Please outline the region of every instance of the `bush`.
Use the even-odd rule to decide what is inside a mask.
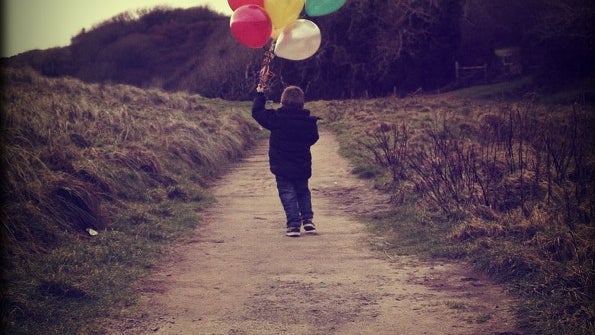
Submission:
[[[334,128],[339,130],[343,146],[349,148],[350,156],[356,161],[372,163],[366,170],[381,169],[376,181],[388,180],[389,187],[385,187],[393,196],[395,210],[377,223],[380,231],[393,239],[392,249],[411,251],[415,242],[423,252],[444,257],[466,257],[480,269],[515,288],[525,302],[520,315],[523,325],[540,334],[590,334],[594,328],[592,304],[594,288],[593,266],[595,250],[592,243],[593,237],[595,186],[594,181],[595,145],[592,110],[582,105],[547,106],[536,103],[533,98],[506,103],[456,99],[451,95],[434,97],[414,97],[407,99],[388,99],[365,101],[338,106],[330,102],[318,109],[341,109],[341,116],[330,119]],[[404,218],[402,213],[415,212],[415,218]],[[426,251],[432,244],[434,251]]]

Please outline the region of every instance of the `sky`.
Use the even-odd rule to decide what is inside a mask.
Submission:
[[[145,8],[151,8],[162,5],[174,8],[186,8],[205,5],[218,12],[228,15],[233,14],[226,0],[0,0],[1,5],[2,45],[0,57],[7,57],[31,50],[66,46],[70,44],[71,38],[80,33],[83,28],[87,30],[100,23],[120,13]]]

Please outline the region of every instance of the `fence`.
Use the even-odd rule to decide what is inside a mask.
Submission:
[[[455,69],[456,79],[458,83],[462,83],[487,82],[488,74],[488,70],[487,62],[480,66],[461,66],[458,61],[455,64]]]

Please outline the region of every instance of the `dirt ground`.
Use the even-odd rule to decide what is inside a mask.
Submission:
[[[313,176],[310,182],[318,234],[291,238],[284,236],[284,216],[273,178],[268,169],[267,142],[263,141],[250,156],[238,164],[212,187],[218,203],[204,213],[204,221],[194,233],[172,249],[152,275],[141,283],[142,298],[139,312],[118,324],[118,332],[124,334],[198,334],[205,335],[286,334],[305,335],[326,334],[401,334],[504,335],[521,334],[515,330],[512,309],[513,301],[503,289],[470,270],[463,264],[440,261],[427,262],[411,257],[391,256],[373,250],[370,243],[382,243],[366,232],[362,223],[358,222],[357,215],[377,211],[387,206],[386,198],[352,175],[347,161],[337,154],[338,144],[332,134],[321,131],[321,139],[313,148]]]

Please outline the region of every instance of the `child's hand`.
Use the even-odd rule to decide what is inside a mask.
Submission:
[[[270,70],[267,64],[261,68],[259,75],[259,80],[257,88],[257,92],[264,93],[267,88],[267,83],[274,77],[274,73],[270,71]]]

